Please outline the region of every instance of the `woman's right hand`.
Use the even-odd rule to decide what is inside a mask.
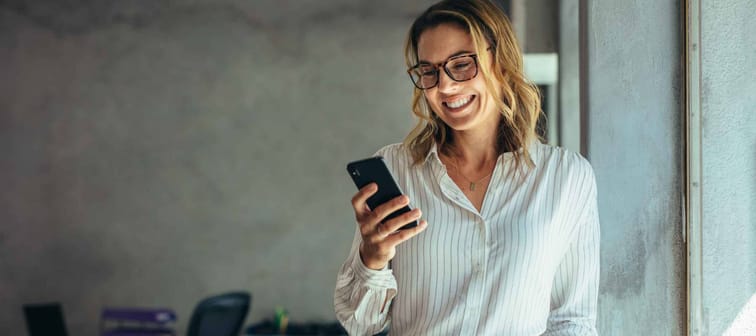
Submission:
[[[384,268],[395,255],[397,245],[411,238],[424,230],[428,226],[425,220],[420,221],[418,226],[402,230],[397,230],[402,226],[419,219],[421,215],[420,209],[415,209],[385,222],[381,223],[388,215],[408,204],[409,200],[407,196],[401,195],[371,210],[366,203],[367,199],[377,192],[377,187],[376,183],[370,183],[359,190],[352,199],[352,203],[362,238],[362,242],[360,246],[360,256],[364,265],[370,269],[379,270]]]

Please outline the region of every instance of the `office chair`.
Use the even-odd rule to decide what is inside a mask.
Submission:
[[[61,304],[59,303],[48,303],[46,304],[42,304],[24,305],[23,308],[28,332],[30,336],[67,336],[67,331],[65,325]]]
[[[231,292],[207,298],[203,300],[195,307],[189,324],[187,336],[237,336],[239,333],[248,313],[251,302],[251,295],[246,292]]]

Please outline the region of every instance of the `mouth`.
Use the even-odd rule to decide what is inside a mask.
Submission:
[[[465,96],[456,98],[452,100],[442,102],[442,105],[452,112],[456,112],[462,110],[468,106],[475,100],[476,96],[474,95]]]

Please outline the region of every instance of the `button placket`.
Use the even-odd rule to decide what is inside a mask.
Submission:
[[[470,320],[466,322],[475,327],[469,330],[476,330],[480,321],[481,311],[484,301],[485,295],[484,291],[485,287],[485,258],[487,254],[487,248],[485,244],[486,240],[486,228],[479,216],[475,221],[478,225],[474,226],[477,233],[475,236],[471,255],[472,263],[471,271],[472,271],[470,282],[469,293],[467,303],[467,311],[469,312],[466,317]]]

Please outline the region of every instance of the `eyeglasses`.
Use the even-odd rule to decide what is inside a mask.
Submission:
[[[416,65],[407,70],[408,73],[414,85],[419,89],[423,90],[432,88],[438,85],[440,72],[438,69],[443,68],[445,73],[453,80],[457,82],[461,82],[470,80],[477,76],[478,71],[477,54],[466,54],[454,56],[441,63],[436,64],[422,63]]]

